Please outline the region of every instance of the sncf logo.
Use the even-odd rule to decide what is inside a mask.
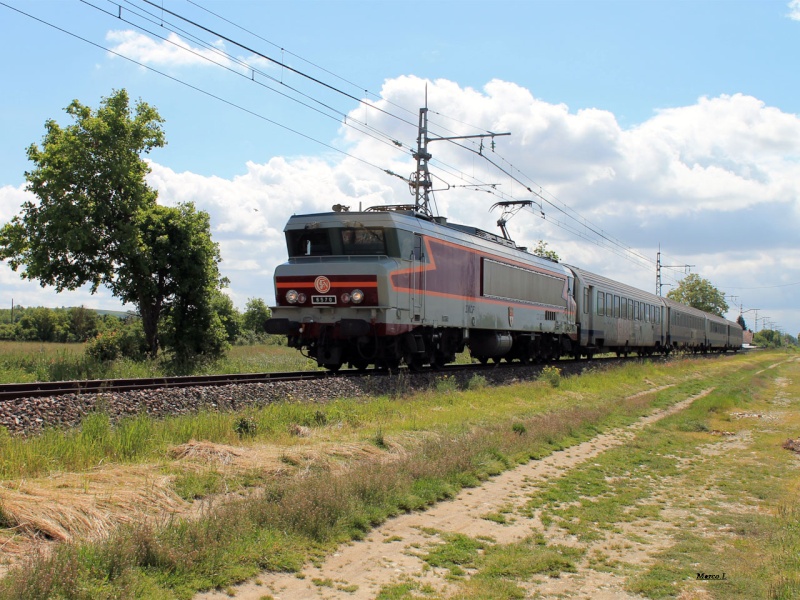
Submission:
[[[324,276],[320,276],[315,279],[314,286],[317,291],[324,294],[330,291],[331,285],[330,280]]]

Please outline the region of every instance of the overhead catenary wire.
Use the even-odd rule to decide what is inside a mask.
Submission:
[[[355,119],[349,118],[346,113],[331,106],[274,77],[249,63],[226,52],[182,29],[161,19],[157,22],[153,13],[144,12],[154,18],[149,18],[129,8],[128,10],[149,22],[174,33],[180,31],[184,36],[207,49],[224,60],[239,66],[251,73],[257,73],[263,77],[317,104],[321,107],[330,110],[333,114],[329,114],[320,109],[266,84],[229,65],[215,61],[210,57],[185,46],[178,44],[173,40],[159,33],[123,17],[121,11],[117,14],[106,11],[87,0],[79,1],[108,15],[131,25],[181,50],[217,66],[267,89],[337,122],[342,122],[346,125],[387,145],[392,144],[397,146],[398,142],[377,129]],[[111,4],[121,7],[120,3],[113,0],[105,0]]]
[[[133,59],[77,34],[23,11],[0,0],[0,5],[8,8],[52,28],[112,54],[198,92],[281,128],[294,134],[358,161],[373,168],[385,171],[383,167],[331,145],[249,109],[194,85]]]

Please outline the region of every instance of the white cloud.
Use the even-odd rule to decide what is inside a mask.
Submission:
[[[789,11],[788,15],[787,15],[790,19],[800,21],[800,0],[791,0],[788,5]]]
[[[27,200],[34,201],[36,197],[25,191],[26,184],[23,184],[18,187],[8,185],[0,187],[0,225],[4,224],[16,215],[20,213],[21,205]]]
[[[481,90],[463,88],[448,80],[428,81],[431,131],[438,135],[468,135],[482,131],[511,132],[511,137],[496,138],[496,154],[485,141],[483,152],[508,170],[518,169],[542,186],[543,190],[581,213],[593,227],[629,245],[654,261],[659,242],[672,264],[694,264],[693,270],[735,295],[735,288],[757,288],[800,281],[800,252],[795,248],[800,218],[800,119],[743,93],[700,98],[693,105],[663,109],[636,127],[623,129],[611,112],[591,108],[573,111],[565,105],[547,103],[515,83],[493,80]],[[214,238],[220,244],[223,258],[222,271],[231,280],[231,296],[240,308],[250,296],[273,300],[272,270],[286,258],[282,228],[292,213],[328,211],[336,203],[352,207],[411,202],[407,184],[353,158],[275,157],[264,163],[247,162],[245,173],[229,179],[178,172],[154,162],[148,182],[159,190],[159,201],[168,204],[190,201],[210,213]],[[655,270],[639,268],[597,245],[595,236],[545,203],[545,218],[523,211],[509,223],[513,236],[530,247],[542,238],[567,261],[652,291],[655,285]],[[410,108],[404,123],[373,110],[369,114],[370,125],[407,144],[403,151],[343,127],[338,141],[352,155],[405,176],[414,169],[408,148],[415,144],[417,109],[424,101],[425,81],[408,75],[385,81],[379,106],[391,111],[396,104]],[[461,185],[474,176],[521,200],[533,197],[522,186],[491,167],[476,154],[444,141],[430,144],[432,172],[451,185]],[[469,223],[494,231],[498,213],[489,214],[488,207],[501,198],[463,188],[436,193],[439,212],[456,222]],[[789,287],[777,294],[769,290],[749,289],[739,294],[744,305],[771,309],[789,330],[798,317],[791,317],[798,289]],[[0,222],[16,214],[25,192],[20,188],[0,188]],[[589,238],[584,239],[555,225],[560,218]],[[674,283],[683,274],[667,270],[664,283]],[[0,286],[15,285],[0,269]],[[363,118],[364,108],[353,110],[352,118]]]
[[[168,34],[166,40],[158,40],[131,30],[111,30],[106,33],[106,40],[112,43],[112,51],[143,64],[160,67],[170,66],[175,67],[220,65],[241,72],[247,72],[254,68],[259,70],[270,69],[270,62],[260,56],[234,57],[228,53],[223,40],[217,40],[208,47],[193,46],[173,32]]]

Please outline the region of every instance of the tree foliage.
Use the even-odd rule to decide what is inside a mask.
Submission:
[[[542,240],[539,240],[536,247],[533,249],[532,253],[537,256],[545,258],[558,262],[560,259],[559,255],[553,250],[547,249],[548,243]]]
[[[21,212],[0,230],[0,259],[6,259],[14,270],[22,269],[22,277],[55,287],[58,292],[90,284],[93,293],[102,285],[108,287],[115,296],[138,307],[149,354],[155,357],[160,346],[171,349],[180,360],[201,356],[214,356],[225,350],[224,327],[212,310],[212,293],[223,285],[218,268],[220,257],[218,247],[211,239],[209,217],[191,204],[169,207],[156,205],[157,194],[145,181],[149,168],[142,155],[165,144],[161,118],[156,109],[140,100],[132,110],[124,88],[103,99],[96,112],[76,100],[65,109],[75,122],[63,128],[53,120],[47,120],[41,147],[32,143],[27,153],[35,168],[25,174],[29,189],[38,201],[25,201]],[[159,337],[161,325],[166,324],[162,341]]]
[[[263,299],[259,298],[250,298],[247,302],[243,318],[244,328],[255,333],[263,333],[265,330],[265,323],[271,316],[271,311]]]
[[[678,286],[667,293],[667,297],[673,300],[709,313],[724,316],[729,307],[724,298],[724,294],[717,289],[707,280],[696,274],[690,274],[682,280]]]
[[[764,329],[754,333],[753,343],[756,345],[761,347],[772,348],[780,347],[782,344],[780,332],[772,329]]]
[[[746,322],[742,314],[740,314],[737,319],[737,323],[740,325],[743,330],[747,330]]]
[[[94,310],[83,307],[61,308],[52,308],[38,307],[28,308],[16,306],[13,313],[7,309],[0,309],[0,340],[21,341],[58,342],[60,343],[83,342],[91,340],[100,332],[113,327],[120,321],[117,317],[109,315],[100,315]]]

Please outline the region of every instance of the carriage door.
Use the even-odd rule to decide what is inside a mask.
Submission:
[[[412,264],[410,300],[410,307],[411,321],[415,323],[423,323],[425,316],[424,312],[425,294],[425,273],[424,266],[425,260],[423,238],[420,234],[415,234],[412,258]]]
[[[593,337],[595,313],[595,290],[594,286],[584,287],[584,299],[583,314],[580,316],[582,325],[581,329],[580,344],[583,346],[587,346],[593,343]]]

